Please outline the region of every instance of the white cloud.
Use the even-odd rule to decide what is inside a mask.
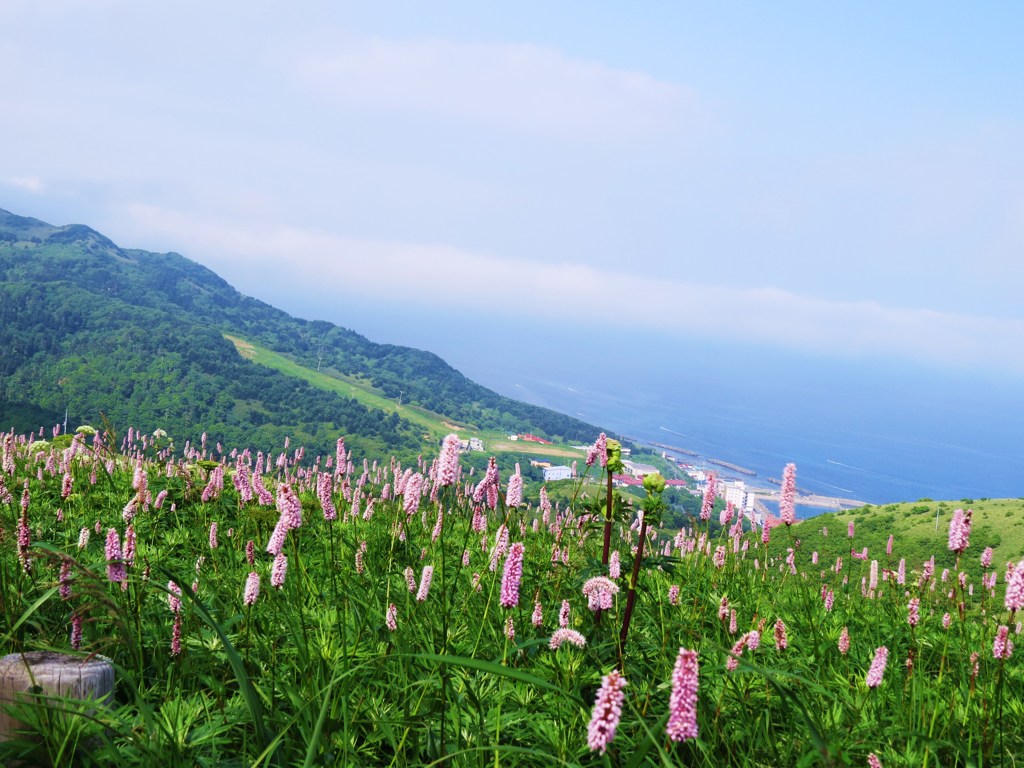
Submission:
[[[6,183],[16,188],[28,191],[35,194],[39,194],[45,191],[45,185],[40,178],[33,176],[16,176],[5,179]]]
[[[177,238],[183,250],[226,276],[231,272],[274,281],[275,289],[292,293],[318,291],[326,294],[375,296],[396,306],[404,303],[519,313],[565,320],[586,318],[596,326],[613,323],[642,330],[665,330],[670,323],[680,336],[697,336],[807,350],[836,355],[878,355],[938,363],[960,368],[976,365],[1024,374],[1024,361],[1014,351],[1024,348],[1024,320],[887,306],[874,301],[833,301],[770,287],[742,288],[669,279],[650,274],[604,270],[584,264],[532,262],[476,253],[454,247],[351,238],[317,231],[244,225],[199,218],[150,206],[134,205],[127,211],[138,232],[149,238]],[[265,293],[256,297],[274,302]]]
[[[458,43],[441,40],[406,41],[372,38],[342,41],[337,52],[306,56],[298,65],[299,74],[317,95],[347,107],[408,111],[443,116],[525,131],[583,139],[649,135],[678,129],[684,113],[693,108],[693,95],[687,89],[640,72],[613,68],[597,62],[568,57],[556,49],[530,44],[498,44]]]

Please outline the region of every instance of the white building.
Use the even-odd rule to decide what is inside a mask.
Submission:
[[[637,463],[624,459],[622,463],[626,474],[641,479],[647,475],[658,473],[658,469],[651,465]]]
[[[545,467],[543,470],[544,482],[550,482],[572,478],[573,474],[572,468],[568,466],[560,465],[556,466]]]

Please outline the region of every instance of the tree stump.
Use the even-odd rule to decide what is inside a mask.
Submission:
[[[5,706],[17,702],[31,701],[35,695],[64,697],[104,703],[112,699],[114,680],[114,668],[109,659],[99,656],[85,658],[61,653],[34,651],[7,655],[0,660],[0,741],[11,739],[23,725],[4,710]]]

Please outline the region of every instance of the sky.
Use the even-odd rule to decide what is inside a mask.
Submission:
[[[634,370],[658,359],[657,375],[671,375],[663,359],[729,364],[733,373],[777,356],[811,366],[910,366],[944,377],[1006,382],[1024,378],[1024,60],[1020,43],[1024,9],[1019,3],[517,2],[206,2],[144,3],[116,0],[0,0],[0,207],[57,224],[86,223],[126,247],[179,252],[209,267],[242,291],[302,317],[330,320],[377,340],[430,348],[478,380],[497,386],[499,358],[511,354],[522,367],[593,365],[595,342],[628,349]]]

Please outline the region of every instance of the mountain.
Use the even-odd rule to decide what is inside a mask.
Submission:
[[[161,427],[175,438],[197,440],[202,432],[225,445],[278,449],[285,436],[313,451],[331,451],[339,435],[366,452],[413,455],[438,437],[412,416],[434,417],[437,423],[454,424],[469,430],[528,431],[547,438],[589,443],[600,430],[575,418],[505,398],[468,379],[433,353],[394,345],[376,344],[353,331],[326,322],[300,319],[238,292],[214,272],[178,254],[120,248],[105,236],[83,225],[56,226],[0,210],[0,420],[0,427],[24,430],[69,418],[69,426],[106,419],[120,432],[130,426],[149,432]],[[252,346],[293,364],[294,376],[248,359],[238,351]],[[312,371],[325,372],[353,392],[373,393],[361,401],[313,384]]]

